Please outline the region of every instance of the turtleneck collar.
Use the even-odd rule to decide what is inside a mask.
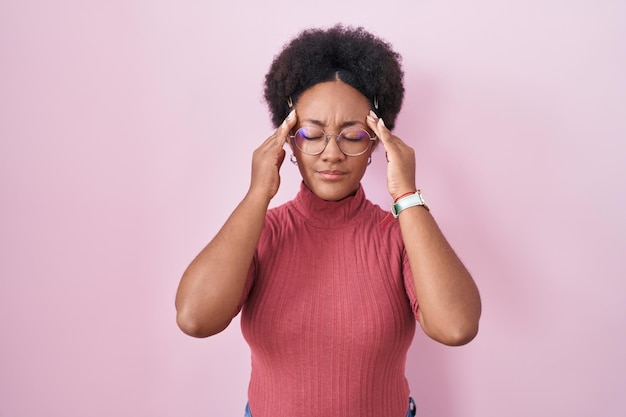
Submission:
[[[367,205],[367,201],[362,187],[360,184],[355,195],[347,197],[339,201],[327,201],[318,197],[302,182],[300,187],[300,191],[292,202],[296,212],[308,223],[316,227],[325,228],[338,228],[347,226],[364,220],[359,214],[363,211]]]

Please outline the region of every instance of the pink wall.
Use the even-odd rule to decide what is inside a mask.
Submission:
[[[391,41],[404,56],[407,98],[395,132],[417,149],[419,181],[443,229],[475,276],[483,295],[484,314],[480,336],[465,348],[446,348],[417,335],[406,370],[423,417],[624,416],[623,388],[626,384],[626,219],[626,3],[615,1],[408,1],[316,2],[312,5],[271,0],[244,5],[225,2],[106,1],[0,1],[0,417],[240,416],[245,402],[250,357],[237,323],[213,339],[195,340],[184,335],[175,327],[173,299],[179,276],[193,255],[212,237],[247,189],[251,151],[272,131],[260,92],[265,70],[282,44],[303,27],[341,22],[364,25]],[[367,196],[381,204],[389,204],[380,152],[365,178]],[[286,163],[276,205],[294,196],[299,180],[296,168]]]

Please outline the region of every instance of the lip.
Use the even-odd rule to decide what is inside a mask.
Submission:
[[[323,179],[331,181],[336,181],[342,179],[346,174],[346,172],[337,170],[325,170],[321,171],[318,171],[318,173]]]

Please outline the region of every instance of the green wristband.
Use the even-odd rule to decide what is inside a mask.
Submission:
[[[400,212],[407,208],[415,206],[422,206],[428,210],[429,209],[419,189],[417,192],[408,196],[402,198],[396,202],[391,206],[391,211],[394,217],[398,219]]]

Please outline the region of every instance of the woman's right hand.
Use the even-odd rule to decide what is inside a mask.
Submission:
[[[267,140],[253,152],[250,192],[261,193],[269,200],[274,197],[278,190],[280,185],[280,178],[279,171],[285,157],[284,145],[289,137],[289,133],[296,124],[297,118],[294,110],[292,110],[285,120]]]
[[[177,321],[179,326],[185,333],[197,337],[206,337],[220,332],[227,327],[236,313],[242,297],[250,267],[263,228],[268,203],[277,192],[280,184],[279,170],[285,157],[284,143],[288,140],[290,130],[296,125],[296,113],[292,111],[286,119],[266,141],[254,151],[252,162],[252,178],[249,192],[229,217],[224,225],[212,240],[196,257],[187,268],[181,279],[176,297]]]

